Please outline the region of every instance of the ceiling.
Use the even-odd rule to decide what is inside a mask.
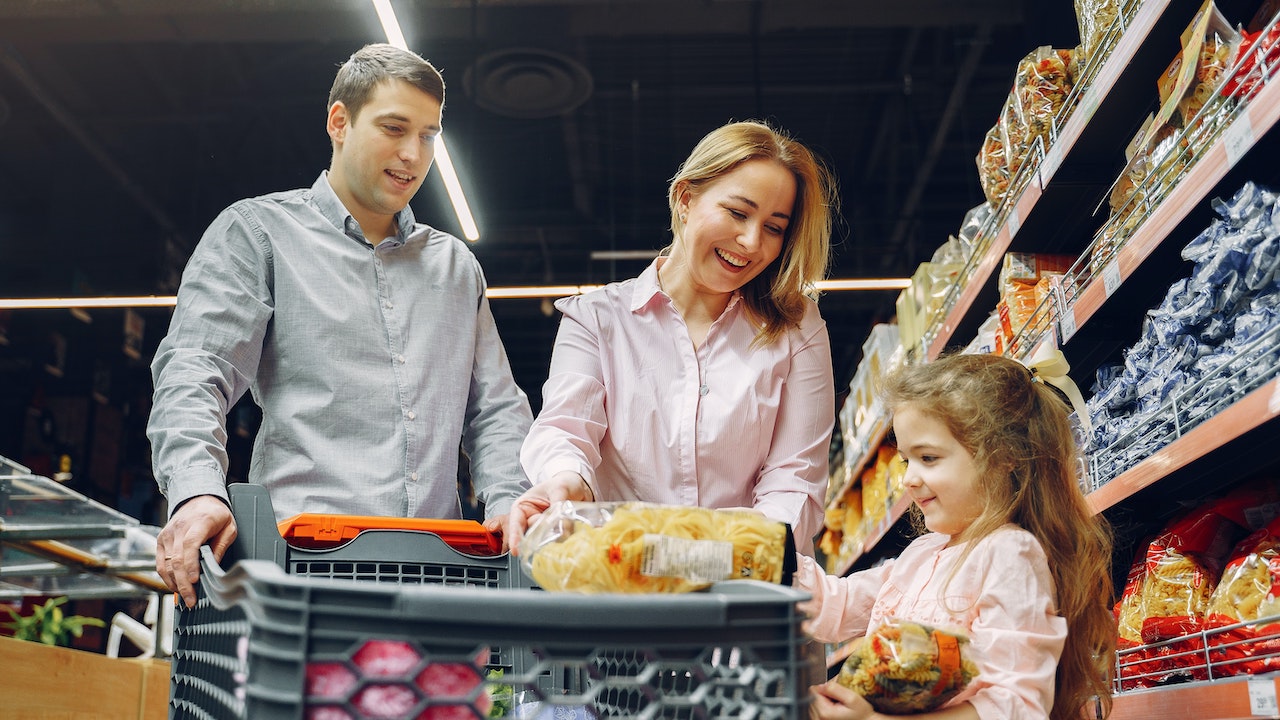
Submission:
[[[492,286],[600,283],[636,275],[645,262],[592,260],[592,251],[655,250],[668,244],[666,182],[693,144],[707,131],[731,119],[767,118],[816,148],[840,177],[843,219],[834,242],[832,277],[907,276],[958,228],[966,211],[982,201],[973,159],[1008,90],[1016,61],[1037,45],[1074,46],[1078,38],[1071,2],[1015,0],[392,0],[409,45],[440,67],[448,84],[444,130],[483,235],[473,247]],[[171,293],[191,249],[214,214],[238,198],[309,185],[329,161],[324,104],[337,65],[362,44],[384,38],[370,2],[358,0],[0,0],[0,296]],[[558,320],[539,300],[495,300],[492,305],[518,379],[537,407]],[[896,291],[827,293],[820,304],[831,331],[837,387],[848,385],[870,324],[891,319]],[[460,234],[435,172],[413,203],[418,219]],[[146,314],[150,350],[168,322],[166,310]],[[96,323],[118,335],[119,322]]]

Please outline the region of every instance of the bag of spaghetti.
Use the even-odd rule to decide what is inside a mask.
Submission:
[[[523,570],[544,590],[586,593],[680,593],[703,589],[719,581],[747,579],[789,585],[796,564],[794,542],[789,526],[748,510],[723,510],[633,502],[584,502],[562,501],[546,510],[522,539],[519,550]]]
[[[977,674],[977,667],[967,656],[970,651],[968,637],[961,632],[949,632],[918,623],[889,618],[886,622],[865,636],[856,640],[836,679],[837,683],[860,694],[880,713],[905,714],[931,710],[944,704],[961,692]]]
[[[1280,517],[1267,526],[1254,532],[1237,546],[1210,598],[1205,622],[1210,648],[1210,658],[1219,672],[1225,675],[1260,674],[1280,670],[1280,623],[1275,618],[1280,615]]]

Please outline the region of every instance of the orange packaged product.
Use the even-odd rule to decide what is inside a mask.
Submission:
[[[482,524],[472,520],[385,517],[377,516],[352,516],[314,513],[303,513],[283,520],[278,525],[281,536],[291,545],[302,548],[315,549],[331,548],[348,542],[365,530],[398,530],[428,532],[438,535],[446,544],[461,553],[480,556],[501,555],[502,545],[500,537],[484,528]]]

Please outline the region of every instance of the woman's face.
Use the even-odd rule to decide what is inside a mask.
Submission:
[[[791,172],[774,160],[756,159],[741,163],[731,171],[702,187],[697,194],[684,190],[677,208],[684,217],[684,232],[676,253],[683,254],[695,289],[705,292],[726,293],[737,290],[758,275],[780,255],[796,198],[796,182]]]
[[[895,409],[893,424],[900,454],[908,463],[903,485],[923,514],[926,527],[931,531],[955,537],[969,527],[980,515],[984,506],[979,480],[979,469],[972,454],[958,442],[942,420],[911,405]]]

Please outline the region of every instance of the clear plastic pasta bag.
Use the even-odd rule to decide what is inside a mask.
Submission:
[[[976,665],[967,657],[969,644],[967,636],[962,633],[941,630],[923,624],[890,618],[882,625],[856,641],[853,651],[846,659],[836,679],[837,683],[860,694],[880,713],[907,714],[935,709],[959,694],[978,673]]]
[[[546,510],[519,543],[522,569],[544,590],[585,593],[679,593],[703,589],[719,581],[745,579],[789,585],[796,565],[794,542],[789,525],[746,510],[719,510],[636,502],[583,502],[563,501]]]

